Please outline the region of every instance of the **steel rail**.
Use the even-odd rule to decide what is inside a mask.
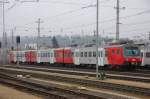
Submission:
[[[83,92],[72,90],[62,88],[52,85],[46,84],[42,82],[38,82],[30,79],[22,79],[15,77],[14,77],[9,74],[4,73],[0,73],[0,80],[1,78],[0,82],[3,83],[19,87],[24,88],[30,90],[34,92],[38,92],[39,94],[48,95],[50,98],[55,99],[75,99],[73,98],[80,99],[106,99],[99,96],[96,96],[88,94]]]
[[[24,69],[28,70],[41,71],[45,72],[58,73],[66,74],[73,75],[78,75],[82,76],[80,75],[85,76],[94,77],[95,75],[95,73],[90,72],[76,71],[65,70],[55,69],[44,68],[32,67],[18,66],[20,67],[16,66],[15,67],[13,66],[8,66],[8,68],[13,68]],[[148,77],[143,77],[139,76],[135,75],[137,76],[132,75],[132,76],[125,74],[127,75],[119,74],[116,73],[115,75],[113,74],[106,74],[106,77],[109,78],[114,79],[127,80],[134,81],[143,82],[150,83],[150,78]]]
[[[134,86],[125,85],[121,84],[117,84],[109,82],[104,82],[97,80],[87,78],[86,80],[86,78],[82,79],[74,76],[73,77],[55,74],[44,72],[40,72],[31,70],[17,69],[11,70],[3,68],[4,69],[0,68],[1,71],[13,74],[31,75],[34,77],[39,78],[45,79],[49,79],[55,81],[65,82],[70,83],[79,84],[92,87],[101,88],[115,90],[117,91],[128,92],[136,94],[147,95],[149,96],[150,94],[150,89],[148,88],[146,88]]]

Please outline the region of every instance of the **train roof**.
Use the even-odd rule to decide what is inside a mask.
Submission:
[[[136,44],[123,44],[119,45],[108,45],[104,46],[105,48],[114,47],[129,47],[127,46],[133,47],[131,46],[136,47],[140,47]]]

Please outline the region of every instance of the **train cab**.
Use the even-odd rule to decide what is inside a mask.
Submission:
[[[131,68],[141,64],[140,51],[139,47],[136,45],[130,45],[124,44],[126,45],[114,45],[104,48],[106,49],[108,64],[112,66],[113,67],[120,68],[121,66],[129,68]]]

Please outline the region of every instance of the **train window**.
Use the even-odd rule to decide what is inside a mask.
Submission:
[[[150,53],[148,51],[146,54],[146,57],[150,57]]]
[[[141,52],[141,57],[143,57],[143,52]]]
[[[96,57],[96,52],[93,52],[93,57]]]
[[[102,56],[100,54],[102,53],[98,52],[98,57]]]
[[[46,57],[48,57],[48,53],[45,53]]]
[[[76,57],[80,57],[80,53],[78,52],[76,52]]]
[[[48,57],[51,57],[50,53],[48,53]]]
[[[92,52],[89,52],[88,56],[89,54],[89,57],[92,57]]]
[[[49,53],[47,51],[47,57],[49,57]]]
[[[62,57],[62,55],[61,53],[62,58],[63,57],[68,57],[67,56],[65,52],[63,55]]]
[[[105,57],[108,56],[108,51],[106,49],[105,53]]]
[[[112,50],[112,54],[116,53],[115,52],[115,50]]]
[[[81,52],[81,57],[83,57],[83,52]]]
[[[120,52],[120,49],[117,49],[117,53],[119,56]]]
[[[78,57],[78,52],[76,52],[75,55],[75,57]]]
[[[24,53],[22,53],[22,57],[24,57]]]
[[[74,52],[72,52],[71,55],[71,57],[74,57]]]
[[[80,52],[77,52],[77,57],[80,57]]]
[[[87,52],[84,52],[84,57],[87,57]]]
[[[54,53],[55,57],[57,57],[57,53]]]
[[[101,57],[103,57],[103,54],[101,50]]]

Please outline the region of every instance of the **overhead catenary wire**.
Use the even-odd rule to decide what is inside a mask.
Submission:
[[[70,29],[79,28],[85,27],[93,25],[95,25],[95,23],[93,21],[92,23],[87,24],[83,24],[76,26],[68,27],[64,28],[67,30]],[[133,15],[135,16],[142,15],[150,12],[145,12],[141,11],[144,13],[137,13],[137,15]],[[120,19],[124,19],[132,17],[132,16],[125,16],[127,17],[123,17]],[[109,21],[107,22],[113,22],[115,19],[115,18],[111,20],[107,20]],[[24,25],[21,26],[24,26],[35,22],[33,21],[34,22],[30,22]],[[65,15],[65,13],[63,14],[64,13],[61,14],[56,16],[56,17],[60,16]],[[52,20],[51,19],[51,17],[48,17],[50,18],[46,20]],[[106,22],[105,21],[105,19],[103,23],[106,23],[108,23]],[[55,16],[51,16],[54,18],[55,18]],[[67,13],[71,13],[73,12],[69,12]],[[76,11],[75,10],[75,12],[76,12]],[[44,21],[44,18],[43,19]],[[48,21],[46,21],[46,22],[47,22]],[[124,24],[123,23],[123,25],[124,25]],[[81,26],[82,27],[80,27],[80,26]]]

